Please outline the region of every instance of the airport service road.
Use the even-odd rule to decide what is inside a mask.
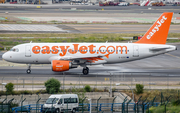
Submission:
[[[41,6],[39,5],[30,5],[21,4],[23,5],[9,4],[0,4],[0,13],[4,13],[4,12],[8,11],[12,13],[63,13],[67,13],[70,11],[82,13],[83,12],[95,12],[100,11],[103,9],[104,9],[102,13],[106,13],[110,11],[122,13],[157,13],[170,12],[179,13],[179,6],[165,6],[161,7],[153,6],[144,7],[136,6],[107,6],[103,7],[96,5],[92,6],[84,5],[68,5],[70,4],[62,5],[61,4],[55,5],[42,5],[42,8],[36,8],[37,6]],[[76,10],[71,10],[71,8],[76,8]]]
[[[176,44],[178,49],[179,50],[168,53],[153,57],[140,60],[131,62],[116,64],[110,64],[102,66],[102,65],[93,66],[89,66],[90,71],[89,75],[82,75],[82,68],[80,67],[76,69],[72,69],[68,71],[63,73],[57,72],[52,72],[51,70],[51,66],[49,65],[33,65],[32,68],[32,73],[30,74],[26,74],[26,66],[8,65],[0,66],[0,74],[1,80],[4,76],[4,80],[15,80],[19,77],[22,81],[23,78],[27,80],[32,80],[33,76],[37,81],[44,81],[48,79],[50,77],[54,77],[58,78],[62,80],[65,75],[65,81],[71,82],[75,82],[79,81],[79,76],[81,81],[93,82],[96,80],[100,82],[106,81],[105,80],[105,78],[110,78],[112,75],[114,82],[125,81],[123,82],[130,81],[136,82],[151,81],[157,83],[155,84],[162,83],[170,83],[170,82],[178,84],[180,80],[180,44]]]

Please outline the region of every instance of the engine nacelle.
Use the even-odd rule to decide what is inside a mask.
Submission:
[[[58,72],[67,71],[71,68],[75,68],[78,66],[76,65],[71,65],[73,64],[69,61],[61,60],[53,60],[51,63],[52,67],[52,71]]]

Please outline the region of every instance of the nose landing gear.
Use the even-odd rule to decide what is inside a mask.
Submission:
[[[26,70],[27,74],[30,74],[31,72],[31,64],[28,64],[28,69]]]
[[[89,73],[89,68],[88,67],[84,67],[82,71],[83,74],[86,75]]]

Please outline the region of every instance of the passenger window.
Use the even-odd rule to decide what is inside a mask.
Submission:
[[[64,103],[68,103],[66,102],[70,103],[71,99],[67,98],[65,98],[64,101]]]

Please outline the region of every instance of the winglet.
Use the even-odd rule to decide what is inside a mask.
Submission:
[[[145,34],[139,41],[138,41],[134,43],[150,44],[165,44],[166,42],[167,37],[169,29],[171,23],[172,15],[173,17],[173,12],[166,12],[162,14],[158,19]]]

